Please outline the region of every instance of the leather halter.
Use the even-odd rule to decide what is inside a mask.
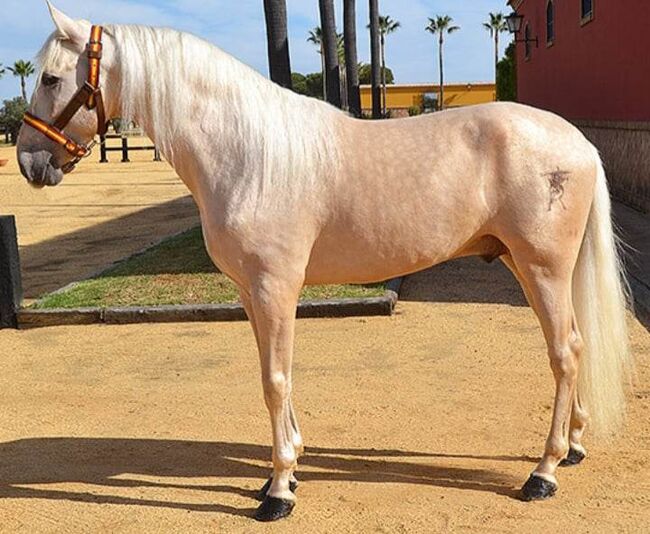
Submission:
[[[102,26],[93,25],[86,53],[89,61],[88,78],[73,96],[67,105],[53,122],[49,123],[28,112],[24,114],[23,121],[30,126],[61,146],[72,156],[73,160],[65,164],[61,169],[65,172],[72,170],[81,159],[90,155],[94,142],[88,145],[78,143],[64,133],[64,129],[79,110],[84,104],[88,110],[96,109],[98,124],[97,134],[101,137],[106,133],[107,127],[104,104],[100,87],[100,62],[102,55],[102,38],[103,30]]]

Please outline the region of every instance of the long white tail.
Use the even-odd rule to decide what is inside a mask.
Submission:
[[[581,360],[578,384],[578,396],[582,405],[590,412],[592,428],[597,436],[608,437],[620,429],[624,418],[626,385],[630,382],[633,364],[632,356],[629,348],[625,312],[630,299],[628,287],[625,281],[616,238],[611,220],[611,204],[604,170],[599,158],[595,193],[584,238],[573,278],[573,300],[578,323],[585,345]]]

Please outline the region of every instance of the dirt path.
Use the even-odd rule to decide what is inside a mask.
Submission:
[[[92,273],[161,239],[198,223],[197,210],[185,187],[167,163],[152,163],[152,152],[130,152],[132,163],[121,164],[117,154],[111,153],[112,164],[98,164],[96,155],[85,161],[57,187],[38,190],[29,187],[19,172],[14,148],[0,148],[0,158],[10,159],[7,167],[0,167],[0,214],[15,214],[17,221],[25,293],[26,299],[32,299]]]
[[[252,333],[246,323],[104,327],[71,327],[22,332],[1,331],[2,369],[0,377],[0,532],[294,532],[553,532],[648,532],[650,512],[650,335],[640,323],[631,320],[634,349],[639,359],[639,385],[631,398],[627,431],[612,445],[588,443],[590,455],[582,466],[560,471],[561,492],[549,502],[525,504],[515,499],[516,491],[534,466],[544,442],[550,416],[553,386],[541,334],[528,307],[499,302],[517,295],[512,284],[484,266],[449,291],[478,291],[472,275],[484,284],[503,286],[491,302],[402,302],[395,317],[299,321],[295,375],[295,399],[308,450],[301,462],[299,504],[293,516],[279,525],[259,525],[249,518],[256,503],[251,496],[268,474],[270,429],[262,397]]]

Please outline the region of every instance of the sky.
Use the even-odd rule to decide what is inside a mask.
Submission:
[[[451,82],[493,81],[494,76],[492,39],[482,25],[490,12],[510,12],[505,0],[379,0],[381,14],[390,16],[401,23],[401,29],[387,37],[386,55],[387,65],[394,71],[396,83],[419,83],[434,82],[438,77],[436,42],[431,34],[424,31],[428,17],[448,14],[462,30],[449,36],[445,46],[445,80]],[[166,26],[193,33],[213,43],[264,74],[268,75],[263,6],[263,0],[53,0],[54,5],[74,19],[84,18],[95,23],[127,23]],[[3,0],[0,33],[0,63],[6,67],[18,59],[32,60],[46,38],[54,29],[44,0]],[[319,24],[318,0],[287,0],[291,60],[293,72],[311,73],[320,70],[320,59],[314,45],[307,42],[308,31]],[[359,60],[369,62],[368,5],[367,0],[357,0]],[[8,71],[0,81],[0,101],[16,96],[20,93],[19,80]],[[343,21],[342,0],[335,0],[337,25],[341,30]],[[502,34],[501,54],[510,38],[509,34]],[[34,75],[27,86],[30,94],[34,84]]]

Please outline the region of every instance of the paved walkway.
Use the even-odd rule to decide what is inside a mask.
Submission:
[[[635,299],[638,311],[646,316],[650,317],[650,215],[639,212],[620,203],[614,203],[614,219],[620,230],[621,237],[626,246],[626,265]]]
[[[0,213],[16,215],[25,294],[26,299],[32,299],[84,277],[169,235],[199,223],[197,210],[186,188],[168,164],[152,162],[151,152],[130,153],[133,163],[122,164],[114,153],[112,157],[115,162],[103,165],[86,159],[73,174],[66,176],[61,184],[55,187],[38,190],[31,188],[19,173],[14,148],[0,148],[0,158],[10,158],[8,166],[0,168]]]

